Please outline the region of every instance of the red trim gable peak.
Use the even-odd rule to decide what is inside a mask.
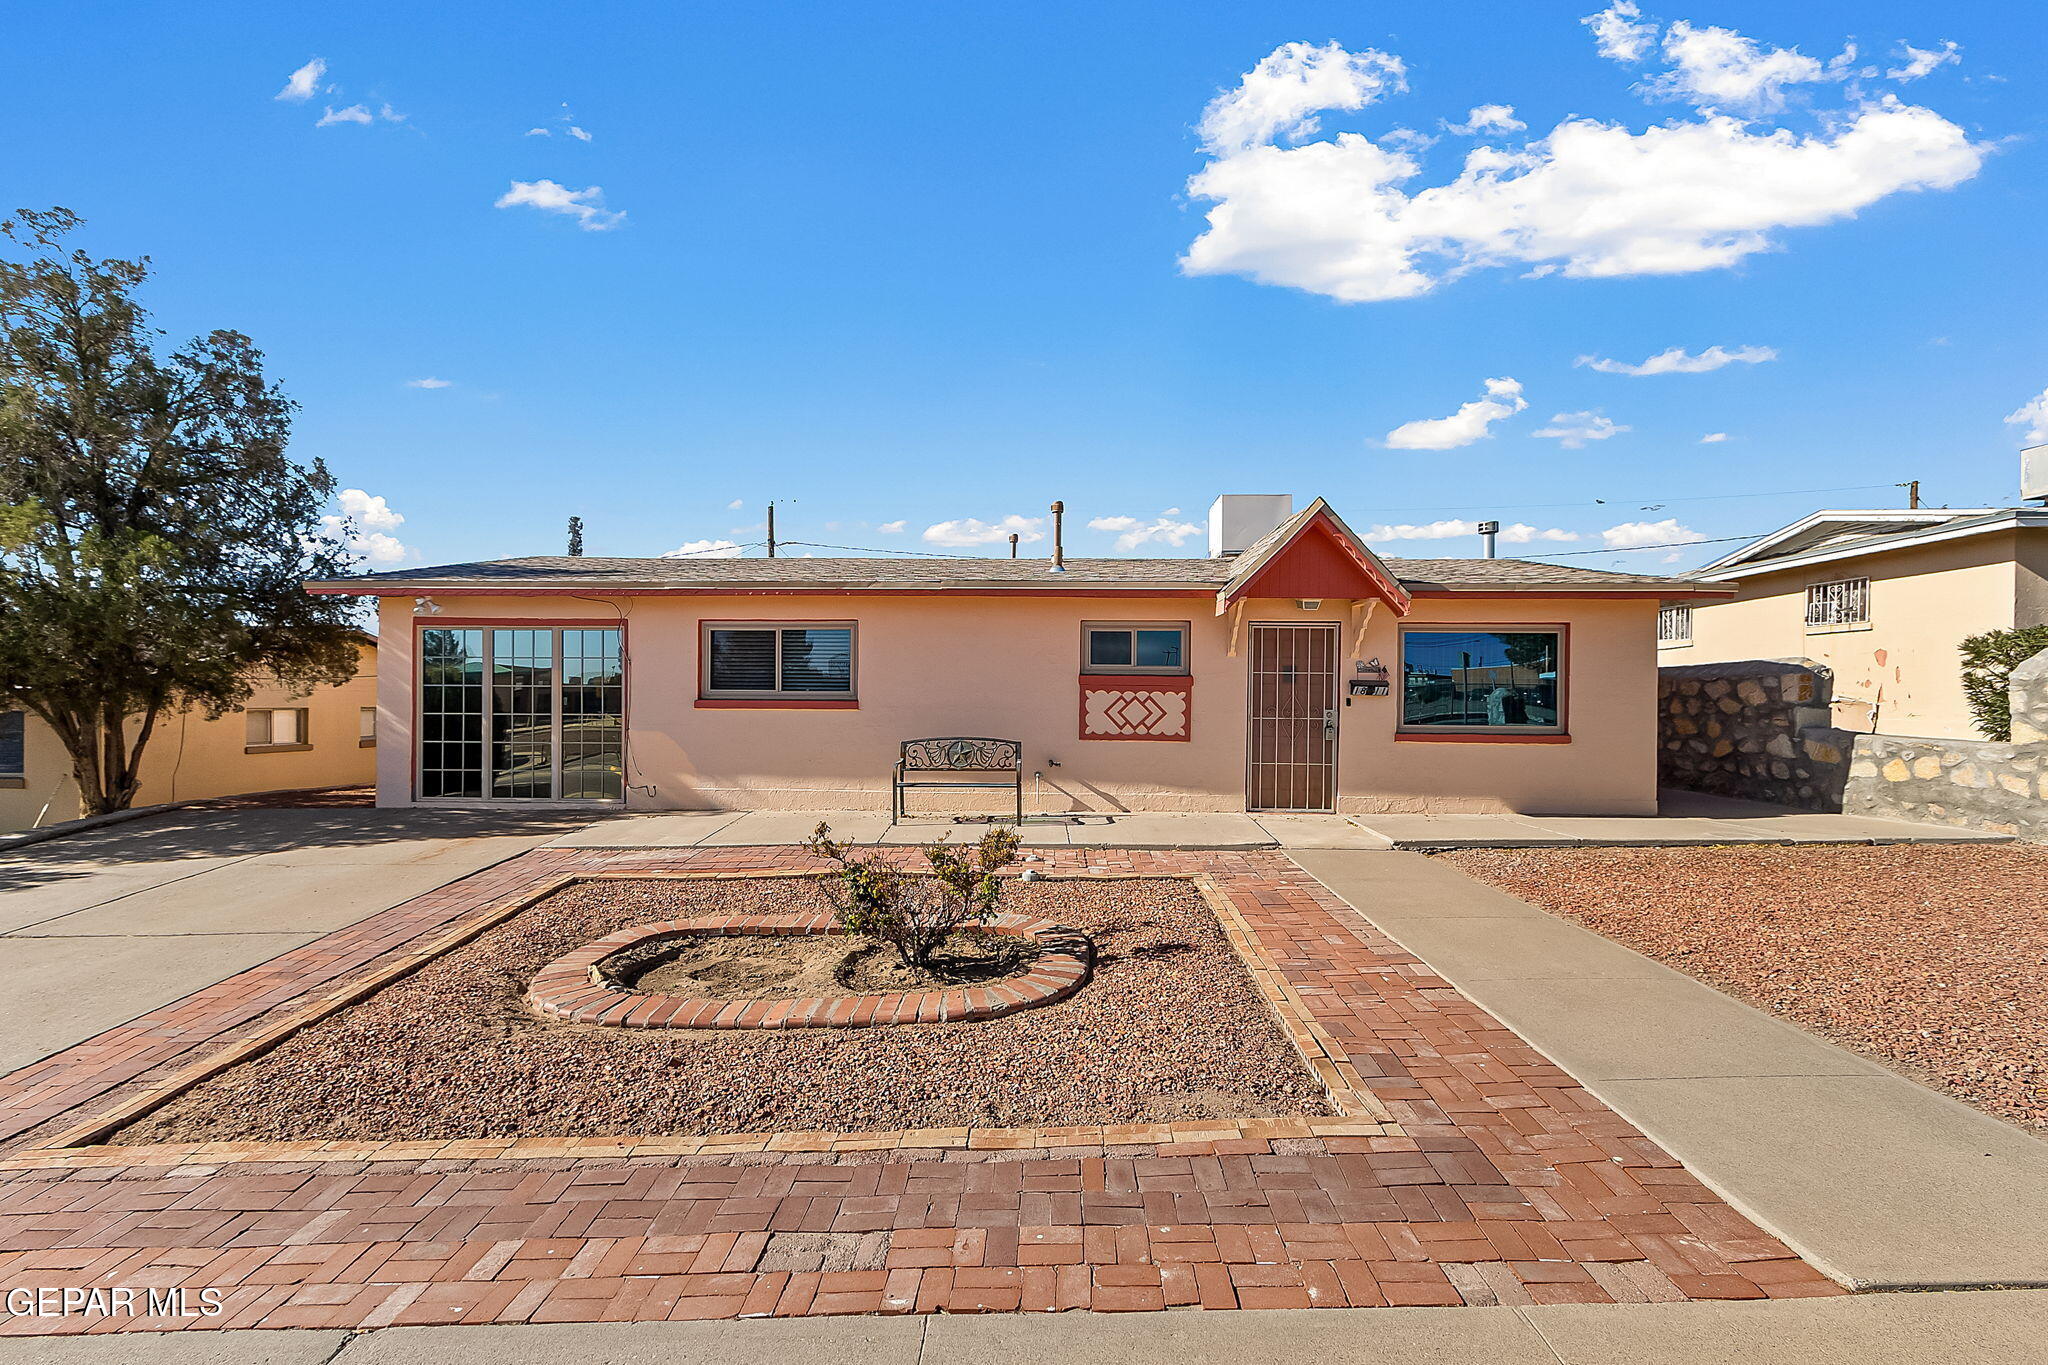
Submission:
[[[1406,615],[1412,602],[1408,593],[1370,550],[1356,541],[1327,509],[1319,509],[1242,582],[1226,591],[1226,602],[1249,598],[1306,599],[1351,599],[1376,598],[1387,602],[1397,615]]]

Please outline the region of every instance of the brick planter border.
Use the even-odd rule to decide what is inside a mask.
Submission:
[[[1829,1296],[1842,1291],[1689,1175],[1678,1162],[1281,855],[1061,849],[1046,861],[1079,879],[1190,877],[1252,953],[1255,975],[1303,1049],[1390,1123],[1359,1115],[1047,1128],[560,1138],[189,1143],[26,1150],[0,1156],[0,1287],[209,1286],[224,1294],[223,1317],[17,1317],[0,1324],[0,1336],[232,1327],[356,1329],[429,1324],[708,1319],[836,1314],[1611,1302]],[[300,949],[33,1066],[0,1093],[0,1123],[45,1122],[164,1076],[167,1088],[219,1062],[216,1047],[260,1049],[566,885],[590,880],[817,875],[792,849],[681,851],[542,849],[330,936],[317,958]],[[775,1269],[787,1237],[828,1239],[855,1269]]]
[[[791,998],[706,998],[637,991],[620,983],[606,971],[605,961],[636,947],[690,937],[831,935],[838,932],[831,915],[738,915],[674,920],[633,926],[589,943],[542,968],[526,991],[526,1004],[539,1013],[578,1024],[632,1028],[773,1029],[824,1027],[843,1028],[990,1019],[1063,1000],[1086,982],[1092,963],[1092,942],[1080,931],[1042,919],[1001,913],[982,926],[989,932],[1034,940],[1042,951],[1030,971],[986,985],[915,992]]]

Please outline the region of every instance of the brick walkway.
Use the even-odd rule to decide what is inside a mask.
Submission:
[[[0,1163],[0,1292],[21,1287],[217,1287],[226,1311],[215,1317],[0,1317],[0,1332],[672,1319],[806,1314],[1592,1302],[1827,1295],[1842,1291],[1726,1205],[1648,1140],[1278,854],[1052,851],[1046,871],[1206,874],[1228,900],[1345,1077],[1363,1086],[1374,1113],[1349,1117],[1084,1129],[375,1144],[251,1143],[42,1150],[35,1145],[271,1028],[310,998],[334,995],[579,873],[790,869],[807,861],[789,848],[680,851],[542,849],[437,890],[0,1080],[0,1132],[18,1144]]]

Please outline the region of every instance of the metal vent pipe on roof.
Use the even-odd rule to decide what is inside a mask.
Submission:
[[[1056,500],[1049,505],[1053,521],[1053,560],[1050,571],[1056,573],[1066,573],[1063,546],[1063,501]]]
[[[1481,521],[1477,528],[1481,541],[1483,559],[1493,559],[1497,557],[1496,539],[1501,524],[1496,520]]]

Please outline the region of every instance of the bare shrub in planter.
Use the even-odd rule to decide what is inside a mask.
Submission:
[[[842,929],[890,945],[907,968],[932,971],[934,955],[952,933],[981,924],[994,914],[1003,888],[998,872],[1017,858],[1018,834],[1008,827],[992,827],[971,850],[938,843],[922,850],[931,874],[919,876],[895,865],[878,851],[859,852],[848,842],[831,840],[829,825],[821,821],[805,845],[812,854],[836,862],[841,870],[823,883]]]

